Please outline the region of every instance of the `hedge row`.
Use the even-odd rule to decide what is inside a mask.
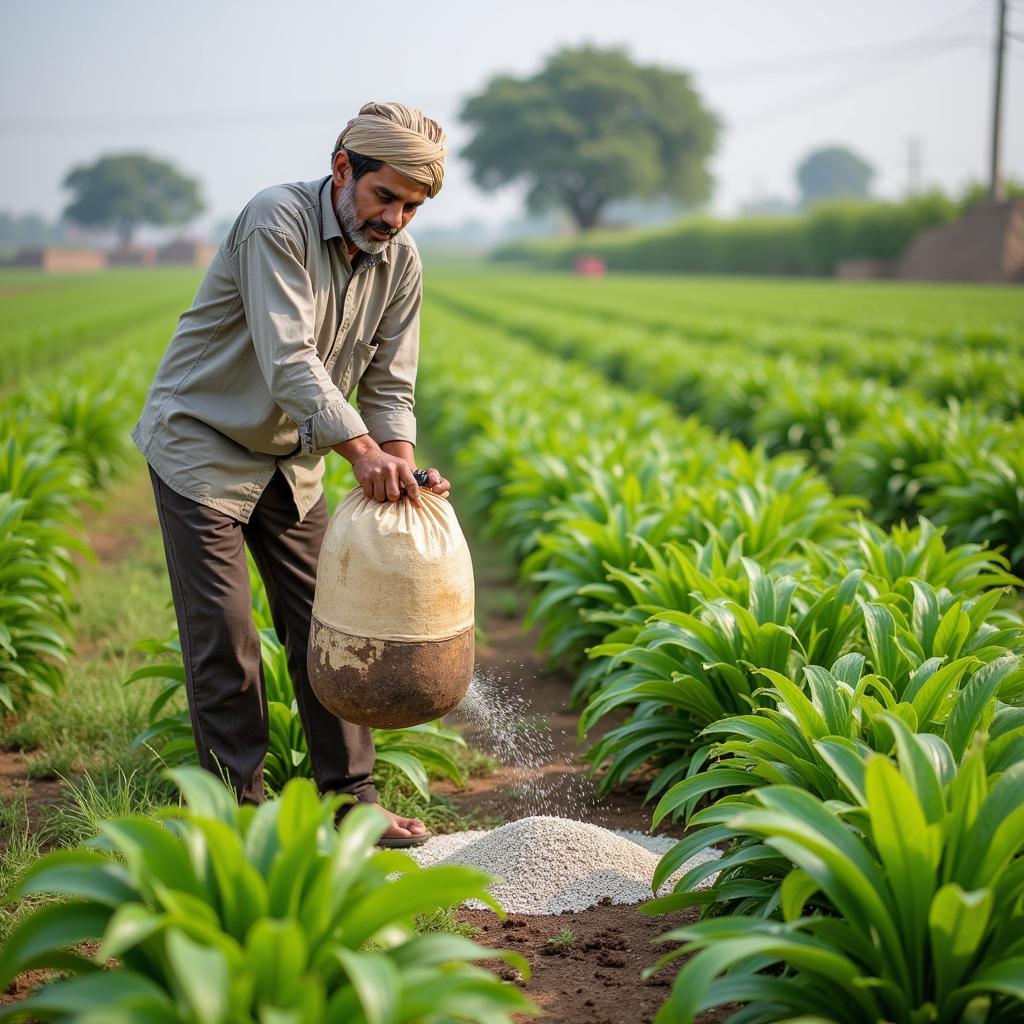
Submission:
[[[567,269],[581,256],[601,256],[609,270],[659,272],[697,272],[820,276],[833,274],[839,262],[850,259],[896,260],[913,237],[924,228],[949,223],[957,217],[957,205],[940,194],[930,194],[902,203],[880,202],[840,202],[819,204],[805,214],[788,217],[753,217],[734,220],[692,219],[659,230],[630,232],[592,232],[575,238],[516,242],[497,249],[492,258],[501,261],[523,261],[551,269]]]

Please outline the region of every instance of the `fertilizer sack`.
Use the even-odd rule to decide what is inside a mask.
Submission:
[[[349,493],[330,519],[319,557],[308,657],[309,674],[315,694],[328,711],[349,722],[381,728],[407,727],[441,717],[462,701],[471,680],[474,662],[474,577],[469,549],[450,502],[422,489],[419,507],[406,497],[386,504],[366,497],[357,487]]]

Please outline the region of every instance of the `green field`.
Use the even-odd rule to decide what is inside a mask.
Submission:
[[[418,407],[424,446],[444,459],[461,506],[520,569],[544,652],[572,675],[581,731],[601,794],[646,779],[654,823],[673,820],[689,830],[660,866],[658,884],[698,850],[717,844],[724,858],[675,881],[644,912],[700,908],[663,963],[675,979],[658,1022],[686,1022],[708,1007],[750,1004],[742,1021],[829,1020],[850,1024],[974,1021],[1009,1024],[1024,1015],[1024,627],[1017,574],[1024,570],[1024,289],[614,275],[598,280],[469,267],[427,270]],[[384,911],[389,861],[360,861],[317,838],[323,812],[304,786],[304,746],[273,636],[266,636],[265,667],[275,689],[273,802],[259,829],[285,815],[297,838],[273,847],[242,840],[249,825],[212,785],[183,777],[194,816],[171,832],[146,816],[128,830],[105,826],[123,865],[87,851],[58,852],[36,881],[17,889],[9,865],[0,880],[17,897],[8,952],[0,954],[0,988],[26,966],[55,966],[76,973],[94,1007],[144,1005],[158,1019],[209,1020],[196,1007],[214,990],[242,1021],[291,1009],[304,1022],[333,1005],[344,1020],[434,1020],[428,1014],[373,1017],[386,992],[436,979],[439,1006],[480,985],[480,1021],[507,1021],[518,992],[469,962],[484,955],[467,944],[431,956],[413,935],[414,915],[460,902],[480,879],[405,876],[392,918]],[[0,418],[5,432],[0,488],[0,697],[9,712],[0,740],[45,727],[50,708],[87,699],[73,681],[76,613],[72,554],[82,503],[109,490],[138,459],[126,439],[153,369],[199,276],[146,271],[55,279],[22,274],[0,277]],[[141,698],[123,717],[121,740],[143,726],[167,760],[187,763],[189,742],[171,648],[156,646],[173,664],[152,674],[173,700],[153,714]],[[90,995],[88,966],[58,951],[61,945],[106,935],[103,952],[125,964]],[[41,892],[81,898],[74,924],[32,916]],[[330,857],[361,881],[323,916]],[[440,732],[424,747],[393,745],[435,771],[455,755]],[[292,952],[274,996],[258,981],[277,943]],[[88,713],[64,714],[64,743],[87,749]],[[183,982],[200,968],[212,979],[205,994]],[[183,851],[210,848],[194,876]],[[333,494],[350,482],[336,465],[327,482]]]

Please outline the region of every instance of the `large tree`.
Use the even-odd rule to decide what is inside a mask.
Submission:
[[[706,165],[718,137],[719,121],[704,105],[686,73],[633,63],[624,51],[589,48],[558,51],[536,75],[523,79],[503,75],[492,79],[482,93],[467,100],[460,116],[475,132],[462,154],[472,166],[473,181],[486,189],[520,181],[528,186],[527,202],[533,211],[559,205],[567,209],[580,229],[588,229],[598,223],[602,209],[611,198],[668,196],[688,203],[699,203],[710,197],[712,181]]]
[[[93,164],[76,166],[64,179],[64,186],[74,194],[73,200],[64,211],[65,218],[83,226],[108,227],[115,229],[124,245],[130,243],[136,228],[142,224],[162,226],[186,223],[203,211],[198,182],[177,170],[172,164],[141,153],[105,155]]]
[[[844,198],[867,198],[870,193],[870,184],[875,172],[872,166],[847,147],[833,146],[812,151],[798,166],[796,174],[803,204],[808,205],[821,200]]]

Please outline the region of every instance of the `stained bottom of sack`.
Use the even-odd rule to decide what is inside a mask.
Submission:
[[[634,904],[652,899],[651,882],[660,857],[678,842],[674,838],[607,829],[575,820],[546,816],[531,816],[490,831],[474,830],[438,836],[408,851],[421,866],[460,865],[473,867],[497,878],[490,891],[506,912],[527,915],[548,915],[583,910],[603,902]],[[662,894],[670,890],[675,880],[694,866],[719,859],[720,852],[712,848],[695,855],[662,887]],[[713,883],[715,872],[697,886],[701,889]],[[465,906],[480,909],[485,905],[471,899]]]

